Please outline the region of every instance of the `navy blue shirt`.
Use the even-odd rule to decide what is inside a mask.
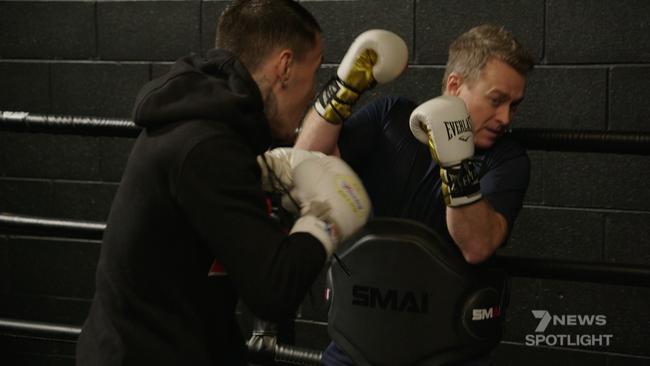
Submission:
[[[373,216],[378,217],[399,217],[411,219],[424,223],[451,242],[453,242],[446,225],[445,205],[441,192],[441,181],[438,165],[433,161],[427,145],[421,143],[412,134],[409,127],[409,115],[418,105],[412,101],[396,97],[384,97],[369,103],[350,117],[344,124],[339,140],[340,155],[359,175],[367,190],[373,205]],[[510,230],[522,205],[530,174],[530,162],[525,150],[508,136],[503,136],[489,149],[476,152],[475,158],[481,161],[481,193],[494,209],[505,217]]]

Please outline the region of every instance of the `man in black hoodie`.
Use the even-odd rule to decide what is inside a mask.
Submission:
[[[334,172],[352,173],[339,159],[307,166],[291,183],[291,174],[307,164],[297,165],[289,150],[265,160],[257,158],[275,142],[291,142],[303,114],[314,95],[315,74],[322,61],[321,29],[313,17],[299,3],[289,0],[237,0],[221,14],[216,48],[205,57],[189,56],[179,59],[167,74],[145,85],[138,95],[134,110],[134,121],[143,129],[133,148],[108,219],[96,275],[96,293],[77,346],[77,365],[244,365],[246,359],[244,342],[234,312],[239,298],[260,318],[277,321],[291,317],[339,240],[365,223],[370,208],[364,189],[354,181],[350,192],[363,196],[354,209],[343,204],[323,186]],[[288,236],[269,215],[262,183],[275,176],[293,185],[302,206],[301,215]],[[272,168],[290,167],[274,175]]]

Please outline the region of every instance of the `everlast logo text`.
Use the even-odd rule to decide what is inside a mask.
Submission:
[[[472,125],[468,116],[465,120],[447,121],[443,122],[446,128],[448,136],[448,140],[450,140],[457,135],[464,132],[472,132]]]
[[[353,295],[352,304],[360,306],[390,310],[401,312],[422,313],[428,313],[428,294],[424,292],[418,294],[412,291],[401,291],[394,289],[382,289],[374,287],[362,286],[354,285],[352,289]]]

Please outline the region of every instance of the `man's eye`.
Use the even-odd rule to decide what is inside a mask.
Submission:
[[[490,97],[490,103],[493,107],[497,107],[501,104],[501,100],[498,98]]]

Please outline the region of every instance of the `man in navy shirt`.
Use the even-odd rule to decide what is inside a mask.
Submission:
[[[452,42],[442,86],[442,94],[460,97],[465,103],[471,119],[476,161],[480,167],[480,199],[465,205],[447,205],[443,196],[440,168],[427,147],[414,137],[409,127],[409,117],[417,104],[404,98],[385,97],[368,104],[341,123],[326,118],[314,108],[308,113],[295,147],[339,155],[355,169],[364,183],[373,204],[373,214],[377,217],[384,216],[409,218],[426,224],[456,246],[468,263],[480,263],[491,257],[499,246],[505,242],[521,207],[529,180],[530,162],[523,148],[504,134],[510,126],[518,105],[523,100],[527,75],[533,68],[533,58],[508,31],[499,26],[483,25],[471,29]],[[324,365],[349,365],[353,363],[334,345],[330,345],[323,355]]]

